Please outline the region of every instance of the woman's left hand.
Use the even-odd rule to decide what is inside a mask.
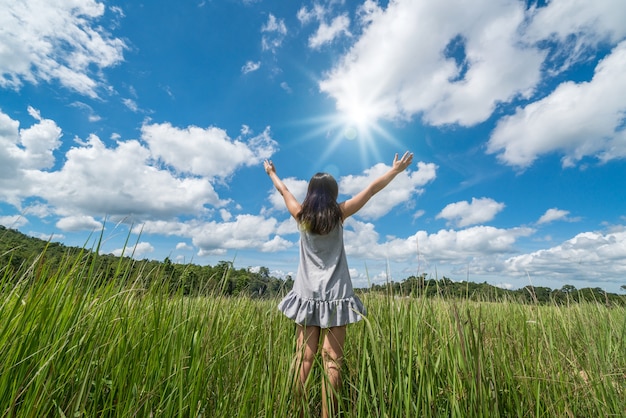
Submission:
[[[265,160],[264,163],[264,168],[266,172],[268,175],[272,173],[273,171],[275,174],[275,167],[272,161],[270,160]]]

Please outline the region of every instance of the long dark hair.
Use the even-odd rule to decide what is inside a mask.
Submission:
[[[317,173],[311,179],[308,185],[307,194],[302,205],[301,210],[298,214],[297,219],[302,228],[316,234],[324,235],[332,231],[338,224],[342,222],[342,213],[337,201],[338,193],[338,186],[336,181],[329,173]]]

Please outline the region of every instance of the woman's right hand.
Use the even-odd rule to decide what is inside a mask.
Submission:
[[[395,172],[399,173],[403,171],[408,167],[411,165],[413,157],[413,153],[406,151],[400,160],[399,158],[398,160],[398,155],[396,152],[394,159],[392,167]]]

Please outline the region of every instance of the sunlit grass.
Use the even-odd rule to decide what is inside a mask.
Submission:
[[[171,296],[157,286],[147,289],[124,280],[108,281],[98,275],[93,259],[81,253],[67,258],[59,269],[40,260],[11,276],[6,269],[0,270],[0,413],[2,417],[83,416],[151,417],[245,416],[260,417],[293,416],[290,369],[294,347],[294,325],[276,310],[277,300],[255,300],[244,298]],[[626,416],[626,317],[624,308],[607,307],[594,302],[562,306],[538,306],[504,302],[495,303],[419,298],[397,298],[392,295],[365,294],[362,298],[370,311],[366,320],[349,327],[345,352],[344,383],[340,398],[340,409],[345,417],[467,416],[572,417]],[[311,417],[320,415],[320,385],[312,384],[307,411]],[[311,379],[322,379],[319,363]]]

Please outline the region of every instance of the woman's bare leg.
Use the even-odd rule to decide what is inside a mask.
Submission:
[[[346,326],[332,327],[327,330],[324,337],[322,352],[325,376],[322,386],[322,417],[325,418],[338,414],[338,400],[337,396],[341,389],[341,367],[343,359],[343,350],[346,334]]]
[[[306,390],[305,385],[313,365],[316,354],[318,350],[320,333],[320,328],[315,326],[304,326],[297,324],[296,336],[297,342],[296,352],[294,357],[297,382],[294,382],[296,387],[297,397],[297,402],[301,404],[299,410],[302,417],[304,410],[304,403],[306,400],[305,392]]]

